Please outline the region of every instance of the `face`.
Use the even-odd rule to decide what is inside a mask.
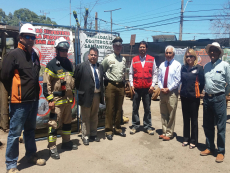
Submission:
[[[221,53],[218,48],[217,48],[213,46],[211,46],[208,53],[210,58],[213,63],[217,61],[218,60]]]
[[[113,45],[114,53],[118,55],[118,53],[119,55],[122,49],[122,45]]]
[[[174,57],[173,49],[169,47],[169,49],[168,47],[165,53],[166,60],[168,61],[168,62],[172,60]]]
[[[195,55],[194,57],[191,53],[187,53],[186,56],[186,62],[189,66],[193,66],[195,61]]]
[[[96,51],[92,50],[90,50],[90,52],[88,56],[89,61],[93,64],[96,64],[98,60],[98,53]]]
[[[145,55],[147,51],[146,45],[144,44],[140,44],[139,49],[140,56],[141,55]]]
[[[59,52],[59,57],[66,58],[67,58],[68,54],[68,49],[63,49],[59,48],[57,51],[58,54]]]
[[[33,41],[32,37],[33,38],[36,36],[34,34],[30,34],[24,33],[23,35],[18,38],[20,38],[20,42],[29,50],[31,50],[34,45],[35,39]]]

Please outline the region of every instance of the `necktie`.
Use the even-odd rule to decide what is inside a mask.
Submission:
[[[96,84],[96,88],[99,89],[100,85],[98,75],[96,71],[96,67],[95,64],[92,64],[94,71],[95,82]]]
[[[163,88],[167,88],[168,77],[169,67],[169,62],[166,64],[168,65],[165,72],[164,83],[164,84]]]

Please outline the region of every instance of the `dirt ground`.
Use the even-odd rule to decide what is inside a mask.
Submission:
[[[71,135],[72,140],[78,144],[78,150],[65,152],[60,148],[61,138],[58,138],[57,142],[60,155],[60,160],[54,160],[50,158],[46,140],[36,142],[39,156],[47,160],[46,166],[36,166],[28,164],[24,156],[25,154],[24,144],[19,144],[20,152],[18,162],[18,168],[20,172],[29,173],[62,173],[60,172],[71,173],[81,172],[88,173],[96,172],[111,173],[156,173],[185,173],[203,173],[230,172],[230,118],[230,109],[229,105],[227,111],[226,144],[226,155],[223,163],[215,163],[215,156],[200,156],[199,152],[205,149],[205,136],[202,126],[203,116],[203,106],[200,104],[199,117],[199,143],[196,149],[189,149],[189,147],[183,147],[181,146],[183,139],[183,122],[181,106],[181,102],[179,100],[176,115],[176,121],[174,138],[170,141],[163,141],[158,138],[158,134],[161,134],[161,121],[159,105],[159,101],[152,101],[151,109],[152,113],[152,123],[155,130],[155,135],[151,136],[143,132],[143,128],[141,128],[139,132],[134,135],[130,135],[129,133],[131,125],[132,102],[126,97],[123,105],[124,115],[130,118],[130,122],[121,127],[126,131],[127,137],[114,136],[113,140],[109,141],[105,138],[103,129],[98,132],[98,136],[101,138],[101,142],[91,142],[89,146],[84,146],[81,141],[80,134]],[[3,144],[0,149],[0,173],[5,172],[5,154],[7,138],[7,134],[3,132],[0,132],[0,140]],[[141,117],[141,125],[143,122],[143,107],[141,104],[139,112]]]

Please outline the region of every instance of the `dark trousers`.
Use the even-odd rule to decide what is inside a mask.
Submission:
[[[138,129],[140,125],[139,111],[139,107],[141,99],[142,99],[143,103],[144,111],[143,125],[145,130],[150,129],[152,125],[151,120],[151,112],[150,108],[151,102],[151,94],[148,93],[149,88],[144,88],[142,89],[135,89],[135,93],[133,99],[133,107],[132,118],[132,122],[133,128]]]
[[[200,102],[200,98],[189,98],[181,97],[182,109],[183,117],[183,121],[184,125],[183,130],[184,142],[189,142],[195,145],[198,143],[198,113]],[[190,122],[191,124],[191,137],[190,134]]]
[[[203,100],[204,104],[203,105],[203,126],[206,138],[206,143],[207,147],[210,151],[214,151],[215,149],[214,138],[215,134],[215,130],[214,126],[217,125],[217,141],[218,153],[223,154],[225,154],[225,142],[226,122],[226,101],[225,94],[222,94],[218,96],[208,97],[206,94]]]
[[[106,135],[110,135],[113,134],[113,118],[115,114],[115,131],[119,133],[121,133],[122,132],[120,124],[121,124],[122,107],[124,98],[124,85],[122,84],[115,85],[109,82],[107,86],[105,88],[105,94],[106,108],[105,127],[105,131]]]

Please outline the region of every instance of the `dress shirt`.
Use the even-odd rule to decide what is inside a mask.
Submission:
[[[96,85],[94,73],[94,68],[91,62],[89,60],[89,62],[93,76],[93,77],[95,84],[95,88],[94,93],[99,93],[100,92],[100,88],[98,89],[97,90]],[[96,66],[95,64],[96,72],[98,75],[99,82],[100,84],[100,80],[99,71],[97,67],[97,63]]]
[[[114,53],[107,55],[104,59],[101,64],[102,65],[107,78],[111,81],[118,82],[123,82],[124,78],[125,71],[126,67],[126,60],[123,56],[119,55],[121,54],[117,55]]]
[[[157,70],[155,62],[155,58],[154,60],[152,72],[152,83],[151,87],[152,86],[154,87],[157,81]],[[133,60],[130,66],[129,73],[129,77],[130,85],[133,86],[133,65],[132,67]],[[142,65],[142,68],[144,68],[146,58],[146,54],[143,58],[140,56],[140,60]]]
[[[169,70],[168,77],[167,88],[171,91],[178,88],[180,83],[181,77],[181,64],[177,61],[173,59],[169,62]],[[163,61],[165,62],[162,62],[159,68],[158,79],[158,85],[161,90],[163,87],[164,80],[165,74],[166,69],[168,65],[168,61]]]
[[[205,65],[204,67],[205,85],[205,92],[209,94],[216,94],[221,92],[225,92],[226,96],[230,91],[230,85],[229,87],[230,78],[230,67],[228,63],[219,59],[214,63],[210,62]],[[228,84],[226,87],[226,83]]]

